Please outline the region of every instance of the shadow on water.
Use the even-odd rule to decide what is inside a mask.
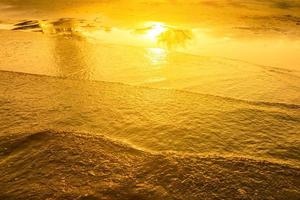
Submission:
[[[86,44],[85,38],[81,34],[79,30],[81,26],[87,25],[80,20],[68,19],[63,18],[55,21],[45,21],[29,20],[20,22],[16,24],[13,30],[25,30],[37,32],[41,32],[50,36],[50,40],[53,45],[50,45],[59,76],[72,78],[79,79],[89,79],[91,70],[86,58],[88,56],[85,48]]]
[[[53,53],[55,62],[58,70],[61,77],[66,77],[78,79],[89,79],[91,70],[87,60],[84,49],[86,43],[84,39],[80,33],[77,29],[77,25],[75,21],[71,19],[61,19],[51,23],[41,23],[40,26],[44,33],[52,34],[56,35],[53,38]]]

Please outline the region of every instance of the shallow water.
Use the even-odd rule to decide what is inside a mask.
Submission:
[[[5,199],[86,199],[183,199],[203,199],[299,199],[300,193],[299,181],[300,173],[300,106],[288,104],[252,102],[175,90],[154,89],[115,83],[61,78],[12,72],[0,72],[0,198]]]
[[[0,199],[56,199],[60,200],[73,199],[104,199],[123,200],[142,199],[171,200],[226,199],[272,199],[295,200],[299,199],[300,169],[282,164],[235,157],[225,157],[211,156],[207,157],[196,154],[190,154],[155,152],[149,152],[104,136],[86,133],[54,131],[41,131],[35,132],[31,131],[9,136],[0,136],[0,149],[5,149],[0,152],[0,173],[1,177],[0,188]]]
[[[144,1],[133,0],[109,1],[85,1],[75,0],[67,1],[1,0],[0,8],[0,134],[18,133],[33,129],[37,131],[44,129],[82,131],[109,136],[150,152],[163,152],[194,153],[203,155],[236,156],[287,164],[297,167],[300,162],[300,31],[300,1],[259,1],[255,0],[243,1],[196,1],[166,1],[162,0]]]
[[[237,156],[271,160],[279,163],[283,162],[298,166],[300,159],[300,143],[299,139],[300,121],[299,106],[295,105],[249,102],[207,95],[172,90],[150,89],[103,82],[94,82],[52,78],[48,77],[5,72],[0,72],[1,103],[0,110],[1,121],[0,126],[2,134],[14,133],[43,130],[67,130],[88,132],[102,134],[150,151],[174,151],[182,153],[199,153],[205,155]]]
[[[299,1],[284,2],[280,1],[240,1],[236,2],[226,1],[211,2],[207,1],[177,1],[171,3],[167,1],[101,1],[96,3],[92,1],[70,1],[66,4],[62,1],[33,1],[5,0],[0,3],[0,44],[0,70],[21,72],[79,79],[97,80],[147,86],[161,88],[172,88],[202,93],[253,101],[274,102],[293,104],[300,104],[299,86],[300,82],[300,62],[298,58],[300,53],[300,31]],[[227,12],[223,12],[225,7]]]
[[[116,1],[72,0],[0,0],[0,178],[0,198],[9,199],[203,199],[300,199],[299,171],[300,157],[300,0],[283,1],[279,0],[262,1],[254,0],[231,1],[181,0],[120,0]]]

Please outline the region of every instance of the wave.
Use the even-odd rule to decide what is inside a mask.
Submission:
[[[73,130],[100,133],[113,138],[124,140],[139,147],[152,151],[161,152],[173,151],[184,153],[196,153],[222,155],[232,155],[265,159],[274,159],[280,162],[288,162],[294,165],[299,165],[300,157],[299,146],[300,114],[298,105],[251,102],[183,91],[129,86],[124,84],[66,79],[9,72],[0,72],[0,134],[46,129],[63,130]]]
[[[1,199],[102,199],[231,199],[262,199],[266,198],[285,199],[296,199],[300,197],[300,170],[290,166],[263,161],[259,161],[241,158],[203,157],[198,155],[169,153],[153,153],[140,150],[126,144],[99,135],[75,132],[42,131],[31,133],[22,133],[6,136],[1,136],[0,145],[1,150],[0,159],[0,173],[1,177],[0,188]]]
[[[211,94],[192,91],[182,89],[164,88],[160,88],[152,87],[145,85],[132,85],[120,82],[115,82],[96,80],[79,80],[75,78],[67,77],[53,76],[44,74],[24,73],[26,72],[12,71],[4,70],[0,69],[0,75],[2,72],[4,76],[6,73],[7,75],[11,74],[13,76],[26,76],[40,78],[48,78],[62,80],[78,81],[85,82],[104,84],[110,84],[113,86],[123,86],[131,88],[143,89],[150,90],[164,91],[169,92],[167,91],[178,92],[184,94],[196,95],[201,96],[206,96],[219,99],[222,100],[234,102],[239,103],[237,102],[244,103],[245,103],[253,105],[257,105],[273,107],[284,108],[295,110],[296,110],[300,109],[300,105],[291,103],[279,102],[258,101],[241,99],[230,97]]]

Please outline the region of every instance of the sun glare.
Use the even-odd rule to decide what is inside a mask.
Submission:
[[[150,62],[153,66],[157,66],[161,67],[161,65],[166,64],[167,60],[166,62],[167,56],[167,50],[162,48],[148,48],[147,51],[146,57],[148,58]]]
[[[165,24],[164,23],[156,22],[152,22],[148,24],[146,24],[150,26],[149,30],[147,31],[145,36],[150,39],[155,40],[157,40],[157,37],[161,35],[161,34],[167,30],[167,28]]]

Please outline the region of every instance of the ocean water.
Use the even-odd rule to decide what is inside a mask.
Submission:
[[[197,154],[165,153],[156,153],[138,149],[134,147],[103,136],[87,133],[52,131],[40,131],[36,132],[32,131],[6,137],[0,136],[0,147],[6,149],[0,153],[0,173],[1,177],[0,188],[0,195],[1,199],[75,199],[124,199],[128,200],[139,199],[156,199],[160,200],[189,199],[277,199],[296,200],[299,196],[299,169],[276,163],[236,157],[216,157],[212,156],[206,157]]]
[[[300,121],[299,105],[272,103],[252,102],[203,94],[167,89],[154,89],[109,82],[73,80],[69,79],[2,71],[0,75],[0,127],[1,131],[0,142],[0,168],[1,182],[0,197],[4,199],[16,198],[41,199],[47,198],[58,199],[213,199],[299,199],[299,185],[300,143],[299,139]]]
[[[299,171],[300,163],[300,1],[259,1],[255,0],[243,1],[136,1],[85,1],[75,0],[67,1],[1,0],[0,5],[0,175],[0,199],[118,199],[300,199]]]
[[[1,36],[0,41],[2,45],[0,64],[0,69],[6,71],[11,71],[53,76],[85,80],[93,80],[123,83],[133,85],[176,89],[239,99],[254,101],[295,104],[300,104],[300,71],[296,68],[282,68],[275,66],[267,66],[239,60],[208,55],[197,55],[157,48],[140,47],[111,44],[103,44],[93,40],[89,42],[88,38],[73,38],[73,36],[51,36],[39,33],[25,32],[20,32],[4,30],[0,32]]]
[[[153,151],[174,151],[207,154],[246,156],[257,158],[291,162],[298,166],[300,160],[299,153],[299,123],[300,117],[299,106],[287,104],[250,102],[216,96],[171,90],[154,89],[128,86],[116,83],[96,82],[51,78],[44,76],[30,75],[8,72],[1,72],[1,129],[3,133],[17,133],[27,130],[68,130],[98,133],[130,143],[135,146]]]

